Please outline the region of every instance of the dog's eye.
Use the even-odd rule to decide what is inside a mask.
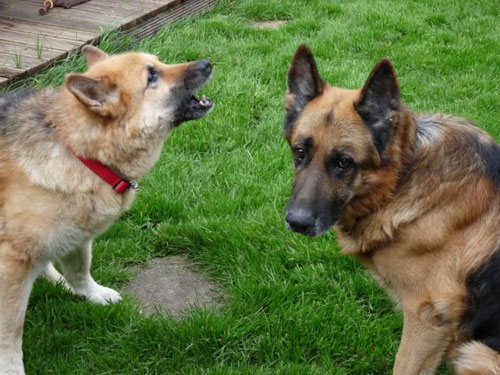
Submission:
[[[351,166],[352,162],[349,158],[343,157],[339,159],[337,164],[339,168],[344,169],[346,169]]]
[[[353,162],[349,159],[345,157],[343,157],[338,160],[338,167],[345,169],[349,167],[352,163]]]
[[[159,72],[153,67],[148,67],[148,79],[147,84],[148,86],[157,81],[159,76]]]
[[[293,153],[295,155],[293,155],[296,162],[300,162],[303,161],[306,155],[306,151],[302,148],[296,148]]]

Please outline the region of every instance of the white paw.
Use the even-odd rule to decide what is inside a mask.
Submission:
[[[118,302],[122,299],[119,293],[113,289],[102,286],[93,281],[88,285],[76,291],[76,294],[86,297],[90,302],[97,304],[106,305]]]

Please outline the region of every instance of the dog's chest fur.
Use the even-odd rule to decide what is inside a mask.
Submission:
[[[485,153],[495,149],[495,143],[482,132],[461,119],[439,115],[418,117],[419,141],[414,163],[406,182],[402,184],[390,203],[363,219],[347,234],[340,226],[336,227],[343,252],[357,256],[376,279],[398,303],[403,300],[410,300],[416,296],[424,300],[434,300],[443,295],[457,296],[465,294],[465,277],[482,263],[493,249],[497,249],[500,239],[498,232],[498,219],[500,212],[499,197],[495,190],[495,178],[487,167],[495,159],[483,157]],[[469,144],[471,139],[475,141],[472,148]],[[457,303],[453,310],[460,308]]]
[[[8,236],[11,242],[22,244],[24,248],[31,245],[30,258],[50,258],[59,257],[90,240],[110,226],[132,202],[134,193],[130,191],[119,197],[109,186],[101,186],[96,193],[92,191],[71,193],[63,192],[55,193],[42,187],[24,184],[16,181],[5,187],[3,191],[4,200],[0,213],[0,217],[4,223],[0,236]],[[105,192],[106,187],[111,192]]]
[[[32,260],[59,257],[90,240],[101,233],[131,205],[135,195],[134,191],[129,191],[124,194],[118,194],[78,160],[58,138],[53,129],[44,121],[43,104],[52,93],[51,89],[30,95],[17,109],[13,105],[2,119],[3,132],[0,143],[3,152],[0,156],[0,241],[5,240],[17,245],[16,247]]]

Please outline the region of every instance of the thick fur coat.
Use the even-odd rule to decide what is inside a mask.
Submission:
[[[211,110],[212,103],[206,99],[198,100],[193,95],[210,77],[212,70],[207,60],[175,65],[164,65],[154,56],[140,53],[109,56],[95,47],[85,47],[83,51],[90,69],[84,74],[69,74],[61,88],[48,88],[35,92],[25,92],[0,96],[0,374],[24,374],[21,346],[23,321],[32,284],[42,272],[53,280],[62,282],[77,295],[83,296],[95,303],[106,304],[120,301],[119,293],[95,282],[90,273],[92,241],[130,206],[135,196],[134,189],[119,194],[79,160],[74,154],[101,163],[128,180],[139,181],[158,159],[163,143],[173,128],[184,121],[199,118]],[[63,276],[57,271],[52,262],[59,263]]]
[[[300,46],[295,55],[288,74],[288,89],[285,99],[286,110],[285,133],[293,154],[295,169],[293,193],[287,208],[286,221],[291,230],[315,237],[334,227],[343,252],[358,257],[376,279],[394,299],[404,314],[403,336],[394,367],[394,375],[416,375],[433,374],[441,359],[445,358],[454,364],[458,375],[500,375],[500,298],[500,279],[496,265],[500,265],[500,146],[485,132],[467,120],[447,115],[415,115],[401,102],[396,74],[389,60],[383,59],[375,66],[362,89],[349,90],[332,87],[321,79],[311,52],[307,46]]]

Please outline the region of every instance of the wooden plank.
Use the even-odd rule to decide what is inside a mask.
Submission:
[[[25,55],[29,57],[36,58],[38,59],[38,54],[35,45],[27,45],[9,41],[0,41],[0,47],[2,52],[12,54],[20,54]],[[42,61],[48,58],[52,58],[60,55],[61,51],[50,49],[45,49],[42,53],[42,59],[38,60]]]
[[[122,5],[126,8],[139,10],[143,12],[147,11],[151,9],[154,9],[158,7],[158,5],[163,5],[170,0],[160,0],[160,4],[157,3],[151,0],[92,0],[92,1],[82,4],[82,6],[88,6],[93,4],[102,8],[111,7],[121,7]]]
[[[162,6],[133,20],[129,22],[124,23],[118,30],[124,31],[128,30],[133,27],[150,19],[162,13],[170,10],[175,7],[180,5],[184,0],[170,0],[165,2]]]
[[[0,54],[0,67],[5,68],[12,68],[22,70],[23,72],[26,70],[32,69],[37,66],[44,61],[20,55],[17,59],[16,56],[10,55]],[[52,59],[47,59],[48,62]]]
[[[101,1],[93,0],[86,3],[81,4],[76,7],[70,8],[73,10],[77,8],[84,10],[101,12],[106,12],[111,9],[115,11],[123,9],[132,10],[137,10],[142,12],[150,8],[153,9],[158,5],[148,0],[149,1],[126,0],[107,0]],[[37,4],[39,8],[41,5],[41,1],[35,0],[15,0],[18,1],[27,2]]]
[[[12,68],[8,68],[0,67],[0,76],[2,77],[11,78],[24,72],[24,70],[20,69]]]
[[[53,26],[47,27],[20,20],[14,21],[0,19],[0,34],[4,31],[15,31],[20,33],[51,36],[52,37],[57,37],[61,39],[76,40],[83,42],[85,42],[97,36],[97,34],[79,30],[70,30]]]
[[[0,15],[0,19],[5,19],[13,21],[20,20],[28,22],[32,22],[38,25],[46,25],[47,16],[41,16],[36,13],[27,12],[9,8],[10,9],[3,10]],[[81,29],[97,33],[100,33],[101,29],[101,24],[97,21],[91,19],[87,20],[80,20],[79,22],[75,22],[75,20],[70,17],[58,17],[56,26],[59,27],[71,29]]]
[[[47,23],[49,28],[51,24],[59,25],[61,21],[66,21],[69,19],[74,21],[76,25],[79,25],[81,21],[86,22],[91,20],[101,26],[119,26],[123,18],[127,19],[140,15],[140,10],[124,10],[118,14],[111,14],[108,12],[90,12],[85,10],[79,9],[76,7],[69,9],[60,8],[60,7],[53,8],[49,14],[45,16],[38,15],[38,8],[32,9],[33,7],[25,5],[27,4],[34,5],[30,3],[22,3],[15,0],[8,9],[12,11],[26,12],[29,7],[31,12],[36,12],[36,16],[40,19],[44,19],[41,22]]]
[[[216,0],[202,0],[200,1],[187,1],[173,8],[169,11],[160,14],[134,27],[127,32],[132,38],[132,42],[136,42],[145,38],[153,36],[156,32],[166,24],[175,22],[188,16],[193,15],[206,10],[213,9],[216,3]]]
[[[16,79],[22,79],[30,75],[32,75],[39,71],[48,67],[65,58],[69,53],[74,52],[77,50],[72,50],[64,53],[52,59],[46,60],[39,64],[33,67],[27,69],[23,71],[19,74],[15,76]],[[10,80],[8,80],[4,83],[9,83]]]
[[[50,27],[44,24],[38,24],[22,20],[9,20],[0,18],[0,30],[15,30],[24,32],[39,33],[43,33],[50,36],[61,36],[69,38],[73,38],[77,40],[88,40],[89,38],[97,36],[98,34],[94,32],[94,33],[88,31],[75,28],[71,29],[59,27],[54,25],[49,25]]]
[[[73,31],[64,31],[58,36],[56,32],[48,34],[46,31],[35,29],[30,32],[26,30],[14,29],[9,29],[5,28],[0,25],[0,40],[4,40],[10,36],[10,35],[15,36],[9,41],[15,41],[18,35],[20,39],[30,38],[29,39],[36,42],[37,36],[39,40],[48,41],[58,41],[62,43],[66,42],[72,44],[76,43],[80,45],[95,36],[90,35],[85,38],[81,35]]]
[[[42,56],[45,49],[56,50],[63,52],[81,45],[81,41],[73,40],[75,41],[61,39],[44,35],[39,35],[33,34],[31,35],[14,31],[9,31],[3,30],[0,34],[0,43],[3,41],[14,41],[20,44],[37,47],[39,46]]]
[[[34,57],[29,57],[23,54],[19,54],[15,55],[16,54],[4,53],[3,50],[0,54],[0,67],[15,68],[25,70],[31,68],[40,64],[44,60],[40,60]],[[50,59],[45,59],[48,60]]]

